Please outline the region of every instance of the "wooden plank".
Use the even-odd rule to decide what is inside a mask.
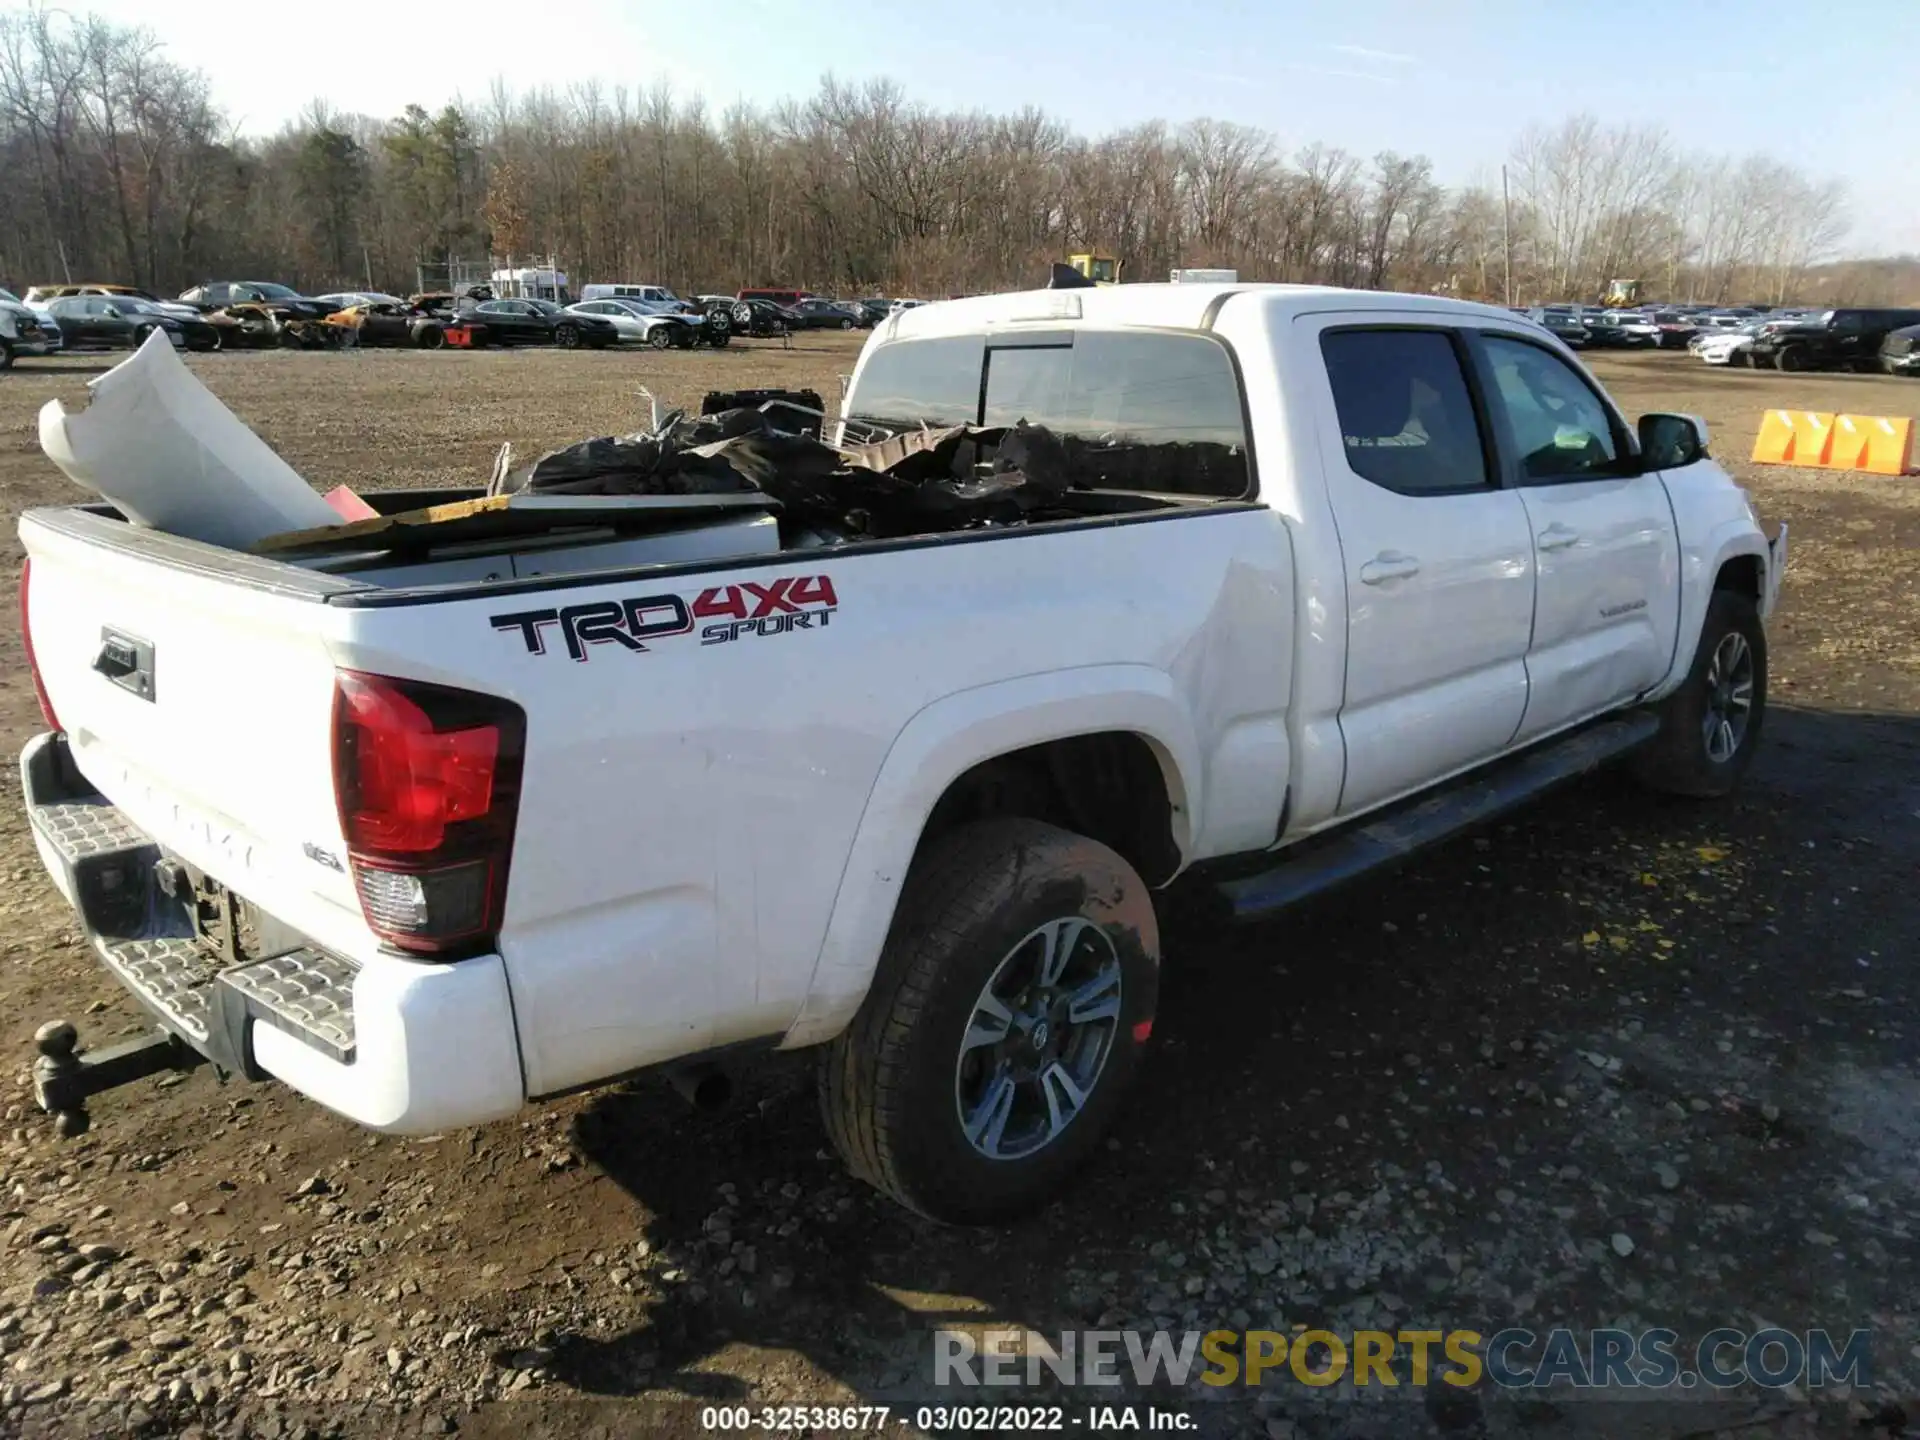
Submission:
[[[523,494],[482,497],[419,508],[369,520],[283,533],[265,538],[252,546],[254,553],[281,555],[349,550],[408,550],[541,533],[568,526],[630,529],[640,524],[668,522],[726,511],[779,509],[777,502],[758,493],[678,496],[579,496]]]

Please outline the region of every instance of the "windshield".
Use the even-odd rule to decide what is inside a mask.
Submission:
[[[114,305],[124,313],[145,313],[164,314],[157,305],[144,299],[122,295],[109,297]]]
[[[2,301],[18,304],[22,303],[12,292],[0,287],[0,301]]]
[[[299,293],[286,286],[268,282],[244,282],[247,287],[258,292],[265,298],[281,300],[302,298]]]
[[[560,313],[562,307],[552,301],[540,299],[534,299],[527,302],[543,315],[552,315]]]

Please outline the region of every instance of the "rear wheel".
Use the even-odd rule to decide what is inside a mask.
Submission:
[[[1636,774],[1650,788],[1671,794],[1707,798],[1723,796],[1733,789],[1751,763],[1764,723],[1767,689],[1767,640],[1755,598],[1727,588],[1713,592],[1689,674],[1681,687],[1660,704],[1661,731],[1637,759]]]
[[[968,825],[932,843],[911,869],[869,993],[849,1028],[825,1050],[819,1074],[827,1130],[852,1172],[899,1202],[932,1218],[957,1224],[1004,1220],[1050,1200],[1098,1144],[1118,1111],[1150,1035],[1158,982],[1158,931],[1147,886],[1121,856],[1095,841],[1039,822],[1014,819]]]
[[[708,344],[715,348],[724,348],[730,343],[731,335],[729,331],[724,329],[713,329],[708,332]]]
[[[855,322],[850,318],[843,318],[839,324],[839,328],[843,331],[849,331],[854,328]]]
[[[581,337],[578,328],[569,324],[562,324],[555,329],[554,336],[555,343],[559,348],[572,349],[579,347]]]
[[[415,340],[418,347],[424,349],[442,349],[446,343],[445,333],[442,327],[430,324],[422,327],[416,334]]]
[[[646,343],[652,348],[659,350],[666,350],[673,344],[673,337],[666,325],[655,325],[646,335]]]

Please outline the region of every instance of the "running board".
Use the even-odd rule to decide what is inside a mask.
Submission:
[[[1487,821],[1643,745],[1659,731],[1659,720],[1651,713],[1641,712],[1592,726],[1471,774],[1437,793],[1354,828],[1302,843],[1300,851],[1266,872],[1218,884],[1216,892],[1233,920],[1260,919]]]

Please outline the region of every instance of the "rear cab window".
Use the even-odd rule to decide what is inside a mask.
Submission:
[[[1242,391],[1237,369],[1222,342],[1192,332],[1077,329],[1035,334],[940,337],[879,345],[867,359],[845,412],[850,420],[885,426],[978,424],[1001,429],[1024,422],[1051,430],[1065,442],[1076,488],[1224,499],[1248,499],[1254,488]]]

